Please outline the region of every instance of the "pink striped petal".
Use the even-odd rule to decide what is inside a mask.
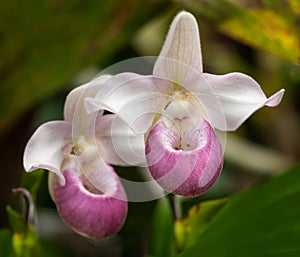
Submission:
[[[210,188],[216,180],[221,172],[223,161],[223,154],[220,142],[210,125],[204,120],[200,120],[195,128],[188,131],[180,135],[171,129],[167,128],[163,122],[158,122],[151,130],[147,138],[146,145],[146,158],[149,165],[149,170],[153,177],[162,188],[167,191],[184,196],[194,196],[202,194]]]
[[[126,195],[120,182],[112,167],[107,165],[107,167],[113,175],[117,186],[112,194],[107,195],[100,192],[92,186],[74,169],[67,169],[63,171],[66,181],[66,186],[60,186],[59,183],[55,183],[53,192],[57,208],[60,215],[67,225],[79,234],[89,238],[97,239],[101,239],[109,237],[117,233],[122,227],[125,221],[127,213],[127,202],[119,198],[126,199]]]

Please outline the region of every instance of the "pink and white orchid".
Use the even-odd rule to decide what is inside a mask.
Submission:
[[[284,93],[283,89],[268,98],[264,94],[258,83],[250,77],[241,73],[231,73],[224,75],[216,75],[203,73],[203,68],[198,27],[196,20],[192,14],[183,11],[178,14],[172,23],[162,50],[155,63],[152,75],[145,76],[134,73],[122,73],[112,76],[99,90],[94,99],[86,99],[86,107],[88,112],[93,112],[103,108],[117,114],[123,120],[130,125],[135,132],[145,135],[146,149],[146,158],[151,174],[166,191],[186,196],[193,196],[198,195],[208,190],[218,177],[222,168],[223,158],[223,150],[219,139],[215,133],[215,129],[222,131],[234,131],[254,112],[264,106],[274,107],[280,103]]]
[[[110,76],[101,76],[87,84],[74,89],[67,97],[64,110],[64,121],[51,121],[41,125],[32,136],[26,147],[24,155],[24,166],[26,171],[32,171],[41,168],[49,170],[49,191],[63,220],[74,230],[80,234],[90,238],[99,239],[113,235],[123,226],[127,213],[127,203],[126,195],[117,175],[109,164],[124,165],[114,150],[111,140],[110,128],[116,116],[111,114],[102,116],[102,111],[95,115],[87,115],[82,100],[87,96],[94,97],[100,86],[108,80]]]

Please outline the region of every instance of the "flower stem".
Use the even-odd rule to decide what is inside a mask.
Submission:
[[[179,200],[178,196],[171,194],[170,194],[166,197],[168,198],[171,209],[172,214],[174,221],[175,221],[181,218],[182,214],[181,211],[181,207],[180,198]]]

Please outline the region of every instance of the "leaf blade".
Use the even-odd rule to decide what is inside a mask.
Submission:
[[[204,235],[198,240],[197,244],[186,251],[176,256],[185,257],[191,257],[201,255],[208,257],[217,257],[238,256],[249,257],[251,256],[262,257],[300,256],[300,208],[299,204],[300,194],[300,165],[280,176],[278,176],[252,189],[241,193],[233,197],[231,201],[217,214],[215,218],[209,225]]]
[[[162,257],[171,257],[174,255],[175,251],[174,239],[173,220],[170,206],[168,200],[165,198],[161,198],[157,203],[156,209],[153,216],[151,236],[149,246],[149,256]]]

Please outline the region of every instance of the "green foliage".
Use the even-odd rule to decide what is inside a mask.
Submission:
[[[201,203],[194,206],[190,209],[186,218],[178,220],[174,223],[175,228],[175,232],[177,244],[177,246],[180,250],[184,250],[195,244],[205,231],[208,225],[213,218],[227,202],[227,199],[218,199],[216,200],[212,200]]]
[[[215,257],[237,257],[241,256],[246,257],[287,257],[300,256],[300,247],[299,243],[300,237],[300,207],[299,203],[300,195],[300,165],[280,176],[275,177],[264,183],[251,189],[233,196],[225,206],[220,210],[207,227],[204,234],[200,237],[196,244],[184,252],[175,256],[182,257],[192,257],[196,256]]]
[[[214,22],[220,31],[233,38],[252,47],[260,49],[271,53],[279,57],[296,65],[300,65],[300,52],[299,45],[300,35],[298,21],[300,10],[298,2],[293,0],[283,1],[264,1],[259,5],[254,4],[249,8],[248,6],[244,7],[233,3],[227,0],[211,1],[199,1],[187,0],[182,4],[195,13],[205,17]]]
[[[23,217],[17,212],[10,207],[8,205],[6,209],[10,224],[13,230],[13,234],[8,236],[11,238],[9,240],[7,234],[5,239],[9,245],[8,244],[6,252],[11,248],[15,257],[36,257],[40,256],[40,251],[38,239],[35,229],[32,224],[26,224]],[[0,238],[0,244],[3,243],[3,238]],[[5,254],[0,256],[6,256]]]
[[[21,187],[26,188],[28,189],[33,200],[35,202],[37,195],[37,193],[41,184],[42,180],[44,175],[48,173],[43,170],[44,169],[40,169],[33,172],[28,173],[24,172],[23,171],[22,176]]]
[[[6,207],[7,214],[9,221],[10,224],[13,230],[14,231],[18,233],[22,233],[22,234],[26,233],[27,227],[23,218],[20,214],[9,206]]]
[[[112,63],[109,60],[117,50],[130,40],[132,36],[141,25],[151,17],[163,11],[166,4],[158,0],[146,1],[132,0],[120,1],[116,0],[92,1],[61,1],[43,0],[39,1],[6,2],[1,5],[0,12],[1,21],[0,26],[1,39],[0,44],[1,53],[0,66],[1,81],[0,94],[0,132],[4,129],[27,109],[34,106],[63,88],[81,70],[92,64]]]
[[[255,9],[257,10],[244,11],[237,15],[232,17],[220,25],[221,30],[228,35],[254,47],[267,51],[284,59],[294,64],[299,64],[300,54],[298,47],[299,38],[298,32],[295,25],[284,17],[272,10],[266,9]]]
[[[11,231],[7,229],[1,229],[0,232],[0,256],[7,257],[12,257],[13,255],[12,243],[11,238]]]
[[[35,229],[30,225],[29,224],[27,230],[25,234],[15,232],[13,235],[12,240],[15,257],[36,257],[40,256],[40,250],[36,233]]]
[[[173,222],[172,214],[170,206],[168,200],[165,198],[158,200],[158,202],[153,216],[151,236],[149,246],[149,256],[162,257],[170,257],[174,255],[175,251],[174,237]]]
[[[126,46],[146,21],[154,20],[155,16],[168,17],[173,16],[175,8],[185,9],[195,14],[199,21],[203,18],[225,35],[251,47],[271,53],[291,63],[299,66],[300,51],[299,44],[300,37],[299,22],[300,7],[299,0],[273,0],[249,1],[238,1],[220,0],[216,1],[192,0],[166,2],[155,0],[145,1],[133,0],[74,1],[70,2],[43,0],[39,1],[3,2],[0,11],[0,46],[1,50],[0,67],[1,80],[0,93],[0,132],[8,128],[22,113],[58,92],[83,69],[90,65],[106,66],[123,57],[115,55],[120,48]],[[193,207],[186,218],[176,221],[174,228],[170,207],[166,199],[159,200],[155,211],[149,245],[149,256],[175,256],[175,242],[178,250],[183,251],[178,257],[204,256],[209,257],[287,257],[300,256],[300,209],[299,205],[300,193],[300,165],[285,174],[256,187],[231,197],[228,202],[224,199],[205,202]],[[13,231],[5,229],[0,230],[0,256],[32,257],[40,255],[39,243],[34,226],[25,224],[21,214],[7,206],[7,213]],[[293,87],[292,83],[298,85],[300,71],[290,65],[279,68],[257,60],[253,68],[251,62],[244,65],[238,58],[238,69],[245,69],[258,75],[262,81],[268,81],[265,85]],[[45,171],[40,170],[32,173],[23,174],[21,185],[29,190],[34,200]],[[292,136],[291,127],[298,131],[293,113],[287,110],[285,118],[291,117],[292,122],[280,121],[284,137],[284,146],[289,140],[297,142]],[[228,69],[228,64],[223,56],[218,55],[218,51],[224,50],[231,62],[235,57],[228,47],[217,41],[218,49],[211,47],[210,51],[216,52],[218,58],[213,58]],[[151,216],[146,210],[140,211],[135,208],[132,223],[126,222],[129,232],[135,224],[140,231],[140,221]],[[149,37],[153,40],[143,40],[149,49],[159,48],[164,35],[160,34],[160,40],[155,36],[150,25]],[[280,137],[275,130],[268,136],[275,141]],[[54,251],[58,251],[55,244],[47,244],[48,248]],[[271,71],[262,66],[270,66],[275,76],[268,76]],[[286,97],[298,96],[295,86],[295,94],[290,92]],[[163,33],[159,22],[155,29]],[[265,154],[261,154],[263,162],[267,160]],[[248,2],[250,6],[242,6],[242,2]],[[250,163],[249,152],[244,151]],[[132,244],[131,249],[134,253],[136,245]],[[272,119],[261,119],[268,123]],[[208,59],[205,65],[210,66]],[[238,155],[239,162],[243,159]],[[134,235],[132,241],[137,240]],[[254,151],[258,153],[257,146]]]

